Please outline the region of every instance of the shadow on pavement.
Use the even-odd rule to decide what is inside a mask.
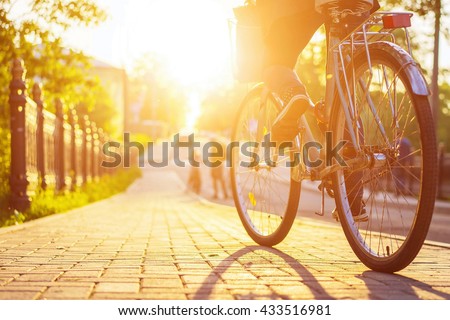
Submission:
[[[197,291],[194,297],[197,300],[204,300],[208,299],[214,289],[213,285],[218,279],[218,277],[225,273],[227,269],[237,262],[237,259],[241,258],[247,254],[260,250],[277,256],[283,259],[300,277],[309,279],[307,281],[301,283],[309,288],[315,299],[320,299],[331,300],[333,299],[320,284],[309,271],[294,258],[287,254],[274,248],[258,246],[255,245],[243,248],[237,251],[225,259],[219,264],[216,266]],[[264,294],[259,294],[256,292],[250,295],[246,295],[245,299],[249,300],[254,299],[289,299],[288,296],[281,295],[274,292],[270,295]],[[272,268],[270,265],[268,268]]]
[[[394,274],[388,274],[372,271],[364,271],[361,275],[356,277],[366,282],[365,283],[369,291],[369,299],[387,299],[394,300],[399,299],[404,300],[425,299],[429,299],[426,297],[421,297],[415,289],[419,289],[444,299],[449,300],[450,298],[450,294],[440,291],[428,284],[405,276]],[[390,290],[385,291],[381,290],[379,286],[373,284],[373,280],[379,281],[389,286]],[[391,291],[395,289],[395,292]]]

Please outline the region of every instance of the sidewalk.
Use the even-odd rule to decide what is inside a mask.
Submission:
[[[450,299],[450,250],[448,246],[425,245],[413,264],[394,276],[371,271],[359,262],[350,249],[340,228],[336,226],[300,219],[296,221],[290,234],[283,243],[272,249],[257,246],[246,234],[233,208],[198,200],[183,192],[184,188],[175,173],[169,170],[145,169],[143,178],[139,180],[125,193],[71,212],[42,219],[19,226],[0,230],[0,299]]]

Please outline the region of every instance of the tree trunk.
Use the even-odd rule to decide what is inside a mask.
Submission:
[[[439,73],[439,49],[440,37],[441,15],[441,0],[436,0],[435,3],[434,14],[435,12],[435,22],[434,45],[434,50],[433,69],[431,83],[432,99],[431,103],[433,112],[434,121],[437,129],[437,127],[440,109],[439,100],[439,85],[438,81]]]

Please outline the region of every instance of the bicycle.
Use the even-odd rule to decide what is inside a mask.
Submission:
[[[340,38],[339,22],[344,16],[359,10],[368,10],[366,6],[371,1],[359,0],[353,8],[339,8],[335,1],[322,1],[328,4],[327,13],[332,21],[328,36],[327,73],[325,99],[317,104],[315,108],[300,118],[298,135],[288,147],[266,145],[272,123],[283,106],[280,98],[261,83],[249,91],[242,103],[232,135],[232,141],[242,148],[233,148],[231,155],[231,178],[234,201],[241,220],[247,232],[256,243],[265,246],[274,246],[286,237],[297,215],[302,180],[320,181],[322,203],[320,215],[324,214],[323,202],[326,193],[335,199],[336,209],[333,214],[340,222],[350,246],[360,261],[373,270],[392,273],[403,269],[413,261],[424,243],[433,213],[436,190],[437,170],[437,152],[435,132],[429,100],[429,89],[419,67],[412,57],[408,28],[412,14],[403,12],[376,12],[346,37]],[[350,194],[359,190],[362,194],[362,204],[366,209],[367,219],[358,220],[350,202]],[[325,154],[331,142],[339,151],[332,160]],[[403,30],[402,37],[406,41],[405,49],[396,43],[396,30]],[[403,141],[409,141],[412,151],[405,155],[400,152]],[[352,184],[345,182],[353,175],[357,182]],[[400,173],[409,180],[409,186],[399,177]],[[316,116],[308,116],[311,112]]]

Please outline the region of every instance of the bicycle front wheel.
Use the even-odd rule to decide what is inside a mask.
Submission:
[[[268,246],[276,245],[284,239],[288,233],[296,216],[300,194],[300,183],[291,176],[295,169],[292,149],[285,149],[281,154],[272,146],[265,145],[264,140],[271,131],[273,121],[279,112],[281,107],[271,94],[264,94],[264,86],[260,84],[249,92],[242,104],[233,130],[232,143],[236,144],[231,155],[231,178],[234,201],[241,220],[247,232],[254,241],[261,245]]]
[[[413,60],[406,54],[394,54],[400,49],[388,43],[376,43],[369,46],[372,69],[368,65],[366,51],[354,57],[354,69],[349,72],[353,77],[349,83],[354,83],[352,97],[355,104],[352,129],[359,141],[364,158],[373,162],[358,169],[343,168],[334,174],[333,183],[337,209],[344,232],[354,252],[365,265],[374,270],[384,272],[394,272],[402,269],[411,263],[418,253],[426,237],[433,213],[436,189],[437,167],[437,152],[434,126],[428,97],[414,94],[408,76],[405,72],[405,66],[411,66]],[[344,108],[336,102],[332,115],[332,128],[335,143],[348,139],[350,130],[346,124]],[[342,153],[345,161],[356,157],[355,148],[346,147]],[[364,211],[368,215],[368,219],[359,219]]]

